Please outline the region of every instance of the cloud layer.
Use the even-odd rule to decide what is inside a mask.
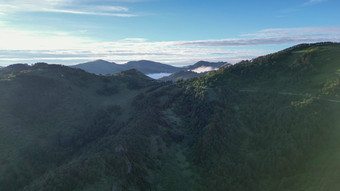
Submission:
[[[78,37],[77,35],[62,32],[20,31],[9,29],[0,29],[0,64],[5,65],[20,62],[35,63],[33,62],[43,61],[51,63],[72,64],[98,59],[103,59],[118,62],[124,62],[132,60],[148,59],[166,63],[179,64],[187,64],[195,62],[199,60],[236,62],[245,59],[250,59],[261,55],[270,53],[279,50],[271,48],[273,46],[287,47],[295,44],[327,41],[340,42],[340,27],[313,27],[309,28],[287,28],[267,29],[252,33],[241,35],[240,38],[230,39],[205,40],[191,41],[171,41],[151,42],[146,39],[140,38],[129,38],[118,41],[110,42],[99,42],[92,39]]]
[[[69,14],[92,15],[108,16],[123,17],[134,17],[139,15],[133,14],[129,12],[129,8],[121,6],[114,6],[107,4],[105,6],[101,5],[92,5],[91,1],[69,0],[0,0],[0,14],[4,15],[9,14],[24,12],[43,12],[60,13]]]

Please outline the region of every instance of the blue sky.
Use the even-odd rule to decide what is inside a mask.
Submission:
[[[182,65],[191,64],[200,60],[237,62],[243,59],[249,59],[262,55],[274,52],[299,43],[306,43],[324,41],[340,41],[340,0],[287,0],[283,1],[263,0],[254,1],[248,0],[0,0],[0,65],[6,65],[16,63],[27,63],[44,62],[69,65],[99,59],[122,63],[133,60],[147,59],[175,65]]]

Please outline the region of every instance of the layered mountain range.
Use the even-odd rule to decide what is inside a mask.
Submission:
[[[31,66],[19,64],[0,69],[0,191],[16,191],[56,190],[60,191],[129,190],[193,190],[228,190],[232,191],[285,190],[320,190],[337,191],[340,187],[339,179],[340,127],[340,43],[316,43],[299,45],[248,61],[244,61],[228,67],[223,67],[204,76],[176,83],[162,82],[151,79],[142,72],[132,69],[111,75],[96,75],[77,68],[39,63]]]
[[[113,62],[109,62],[104,60],[95,60],[97,61],[86,62],[88,63],[78,64],[71,67],[79,68],[91,73],[100,74],[113,74],[118,73],[122,71],[132,69],[136,69],[141,72],[145,74],[166,73],[173,73],[181,71],[195,71],[195,69],[197,73],[205,72],[216,70],[222,66],[226,66],[231,64],[224,62],[211,62],[201,61],[196,63],[196,64],[183,67],[177,67],[157,62],[149,61],[147,60],[133,61],[123,64],[117,64]]]

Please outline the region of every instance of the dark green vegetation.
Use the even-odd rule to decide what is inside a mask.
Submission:
[[[160,78],[159,80],[162,81],[171,81],[176,82],[180,80],[186,80],[197,77],[203,76],[208,74],[207,72],[205,73],[198,73],[190,71],[178,71],[180,72],[176,72],[168,76]]]
[[[231,64],[227,62],[210,62],[204,61],[200,61],[196,63],[195,64],[183,67],[183,68],[191,70],[201,67],[208,67],[217,68],[231,66]]]
[[[333,43],[320,43],[299,45],[274,54],[247,61],[213,72],[206,76],[186,81],[180,81],[176,84],[155,82],[134,69],[111,76],[97,76],[76,69],[55,65],[37,64],[33,66],[15,65],[0,69],[0,190],[84,190],[236,190],[339,190],[340,169],[340,108],[339,97],[340,45]]]

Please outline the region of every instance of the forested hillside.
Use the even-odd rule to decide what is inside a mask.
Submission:
[[[62,66],[39,63],[32,66],[24,65],[14,65],[0,69],[0,166],[0,190],[80,190],[84,191],[97,190],[264,190],[339,190],[340,166],[339,158],[340,148],[340,99],[339,95],[340,45],[336,43],[319,43],[317,44],[303,44],[269,55],[221,69],[206,76],[176,83],[162,83],[154,81],[135,70],[126,71],[115,75],[99,76],[75,69]]]
[[[197,97],[215,102],[214,111],[206,125],[202,126],[201,130],[193,147],[193,153],[201,169],[206,169],[202,173],[208,187],[218,190],[336,190],[340,188],[338,181],[340,174],[337,170],[340,165],[338,161],[340,124],[338,117],[340,110],[339,87],[340,45],[335,43],[319,43],[317,44],[304,44],[293,47],[274,54],[243,62],[231,67],[222,69],[205,77],[191,81],[191,86],[186,87]]]

